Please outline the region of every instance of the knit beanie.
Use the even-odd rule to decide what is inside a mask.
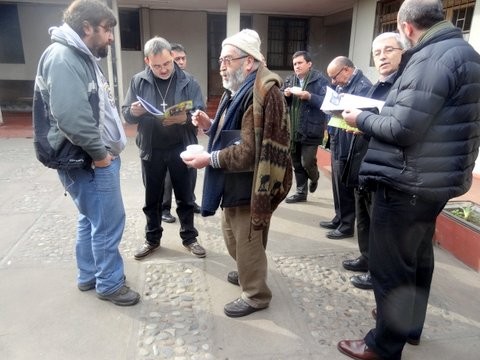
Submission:
[[[225,39],[222,43],[222,47],[226,45],[231,45],[236,47],[240,49],[257,60],[263,63],[264,58],[260,51],[261,41],[257,32],[253,30],[249,29],[244,29],[239,32]]]

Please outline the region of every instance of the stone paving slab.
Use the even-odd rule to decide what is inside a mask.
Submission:
[[[127,223],[121,246],[126,268],[127,284],[143,295],[138,306],[122,308],[97,299],[94,292],[81,293],[76,289],[74,247],[76,210],[60,185],[55,172],[40,165],[34,157],[31,139],[0,139],[0,307],[0,358],[9,360],[50,359],[110,359],[114,360],[187,359],[329,359],[347,359],[336,350],[336,343],[343,338],[361,338],[374,324],[370,313],[375,304],[372,292],[356,289],[349,284],[351,273],[341,268],[341,260],[358,255],[356,239],[330,240],[325,238],[325,230],[318,227],[318,222],[333,217],[330,181],[322,175],[317,193],[309,195],[308,203],[281,205],[273,218],[268,246],[269,282],[274,297],[269,308],[244,318],[230,319],[223,314],[223,305],[239,296],[239,288],[226,282],[226,274],[235,267],[227,252],[221,235],[219,214],[205,218],[195,215],[195,221],[200,233],[199,240],[207,249],[208,255],[204,260],[193,257],[184,249],[178,235],[179,223],[165,224],[161,248],[144,261],[134,261],[133,252],[143,242],[144,218],[142,211],[143,191],[138,154],[131,138],[122,159],[122,187],[127,217]],[[406,346],[403,359],[477,359],[480,352],[480,313],[478,306],[480,291],[480,276],[440,249],[436,248],[436,266],[424,334],[420,347]],[[198,171],[197,196],[201,195],[202,171]]]

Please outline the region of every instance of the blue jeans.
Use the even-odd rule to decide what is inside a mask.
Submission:
[[[124,285],[124,267],[122,258],[119,251],[119,245],[125,225],[125,214],[120,185],[120,158],[116,158],[108,167],[88,169],[58,170],[59,177],[64,187],[72,198],[79,212],[77,228],[76,251],[76,256],[78,271],[78,284],[96,283],[96,291],[101,294],[108,295],[113,293]]]

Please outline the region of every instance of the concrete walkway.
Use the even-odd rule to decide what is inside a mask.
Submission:
[[[97,299],[93,291],[82,293],[76,288],[74,248],[76,213],[71,200],[64,195],[55,171],[45,168],[35,159],[31,139],[7,138],[0,141],[0,359],[12,360],[101,359],[123,360],[164,359],[347,359],[336,350],[338,340],[361,338],[374,324],[369,311],[375,306],[373,292],[356,289],[348,283],[352,273],[341,268],[341,260],[358,255],[356,239],[330,240],[325,238],[325,230],[318,226],[318,221],[331,219],[333,212],[330,180],[322,176],[317,192],[302,204],[282,204],[273,218],[268,246],[269,282],[274,296],[270,308],[239,319],[230,319],[223,314],[223,305],[239,296],[239,288],[226,282],[226,273],[235,267],[225,249],[219,226],[219,216],[204,218],[196,215],[196,222],[200,235],[199,240],[209,251],[205,259],[194,258],[182,248],[178,234],[179,224],[165,224],[161,250],[144,261],[135,261],[132,254],[143,241],[144,218],[142,212],[143,194],[138,153],[132,137],[122,159],[122,186],[127,216],[127,225],[121,247],[126,267],[127,283],[142,294],[141,302],[133,307],[123,308]],[[403,359],[463,360],[480,358],[480,274],[468,268],[448,253],[437,248],[435,273],[425,329],[421,344],[416,347],[406,345]],[[198,172],[197,196],[201,196],[203,171]]]

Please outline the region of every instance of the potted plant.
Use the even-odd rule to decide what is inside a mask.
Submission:
[[[450,252],[469,266],[478,271],[480,270],[480,206],[472,201],[449,201],[442,212],[437,219],[434,241]]]

